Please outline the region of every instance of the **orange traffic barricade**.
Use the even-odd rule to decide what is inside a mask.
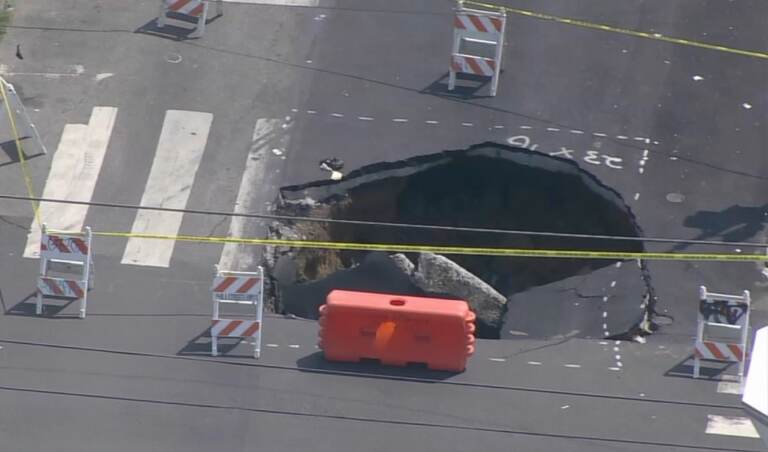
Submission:
[[[358,362],[362,359],[378,359],[382,364],[403,366],[413,363],[425,363],[429,369],[460,372],[464,370],[468,359],[474,352],[475,315],[469,308],[467,302],[460,300],[404,296],[351,291],[332,290],[327,297],[326,304],[320,307],[319,347],[323,350],[326,359],[332,361]]]

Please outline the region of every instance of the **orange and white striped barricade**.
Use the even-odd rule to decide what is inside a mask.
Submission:
[[[220,271],[217,266],[212,286],[213,302],[213,317],[210,331],[212,348],[211,352],[212,356],[218,356],[218,339],[223,337],[242,338],[252,338],[254,349],[254,357],[259,359],[261,350],[261,340],[263,305],[263,270],[260,266],[256,272],[244,272]],[[253,312],[247,316],[241,313],[222,317],[220,310],[220,304],[230,304],[243,305]]]
[[[180,17],[197,22],[194,32],[189,35],[191,37],[202,37],[204,33],[208,18],[209,10],[209,3],[215,1],[217,8],[217,16],[223,15],[223,0],[160,0],[160,10],[157,21],[158,28],[163,28],[166,24],[168,18]]]
[[[40,251],[40,274],[37,281],[36,315],[41,315],[43,306],[42,302],[44,296],[50,297],[76,299],[80,300],[79,318],[85,318],[88,292],[93,289],[92,232],[87,226],[82,232],[66,232],[50,231],[44,223],[41,230]],[[67,273],[72,274],[74,269],[77,273],[69,277],[53,276],[54,272],[58,274]]]
[[[697,332],[694,348],[694,363],[693,378],[700,378],[700,361],[707,360],[726,362],[736,362],[739,366],[738,374],[740,381],[743,379],[746,360],[750,309],[750,293],[746,290],[740,295],[730,295],[708,292],[705,286],[699,286],[700,297]]]
[[[490,92],[492,96],[496,95],[501,68],[506,24],[506,13],[504,9],[497,11],[488,11],[464,8],[460,0],[454,16],[453,29],[453,45],[449,70],[449,90],[454,91],[457,73],[466,73],[482,76],[493,77]],[[488,55],[484,56],[462,52],[465,42],[483,45],[492,47],[492,56]]]

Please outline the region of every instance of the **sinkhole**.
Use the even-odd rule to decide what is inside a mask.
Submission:
[[[372,164],[350,173],[341,181],[319,181],[281,189],[276,214],[414,225],[431,225],[445,228],[429,228],[311,222],[275,223],[270,228],[270,237],[277,238],[362,243],[534,249],[642,252],[642,241],[467,231],[460,228],[472,228],[631,237],[642,237],[642,232],[623,197],[572,161],[495,143],[483,143],[464,150],[447,151],[394,162]],[[491,338],[522,336],[535,338],[580,337],[618,337],[629,334],[648,322],[652,291],[647,269],[642,261],[622,263],[604,259],[535,258],[417,253],[398,254],[362,251],[305,249],[275,247],[265,255],[276,312],[317,319],[317,310],[331,289],[358,290],[420,296],[437,296],[468,299],[478,315],[478,337]],[[629,281],[617,288],[614,280]]]

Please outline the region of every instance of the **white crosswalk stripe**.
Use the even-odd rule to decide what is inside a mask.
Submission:
[[[182,209],[186,207],[194,180],[203,155],[213,119],[213,114],[191,111],[167,110],[151,170],[141,201],[141,206],[162,207]],[[175,244],[175,240],[158,240],[133,237],[129,239],[121,263],[128,264],[168,268]],[[139,233],[165,235],[177,235],[183,218],[183,213],[141,210],[137,213],[132,229],[132,233]]]
[[[275,133],[278,128],[278,119],[261,119],[257,121],[253,135],[251,147],[249,151],[236,202],[234,212],[241,213],[258,211],[261,206],[256,205],[254,195],[261,185],[259,182],[264,179],[266,156],[268,151],[276,138]],[[244,245],[232,243],[228,243],[224,245],[219,264],[220,269],[232,271],[247,271],[253,264],[253,253]],[[229,233],[230,237],[244,237],[246,223],[254,220],[242,217],[232,217]]]
[[[707,420],[706,433],[711,434],[746,437],[753,438],[759,438],[759,435],[750,419],[745,417],[729,416],[713,415],[709,414]]]
[[[61,199],[87,202],[91,200],[102,165],[115,122],[118,109],[110,107],[94,107],[88,125],[78,124],[66,124],[57,151],[53,156],[51,169],[47,178],[43,193],[43,198]],[[79,231],[83,226],[89,206],[57,203],[41,203],[39,207],[40,220],[51,228],[60,230]],[[23,256],[35,258],[39,256],[40,227],[33,219]]]

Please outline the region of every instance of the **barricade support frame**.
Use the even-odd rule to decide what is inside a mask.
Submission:
[[[81,232],[55,231],[49,230],[46,224],[41,224],[40,251],[40,267],[36,295],[36,315],[42,315],[44,296],[54,296],[62,298],[80,299],[79,318],[86,318],[88,292],[94,288],[94,274],[92,252],[92,233],[91,228],[86,226]],[[87,247],[87,252],[82,259],[77,259],[78,254],[68,253],[73,255],[65,258],[63,254],[42,248],[48,237],[58,237],[83,239]],[[62,282],[73,282],[82,286],[82,296],[69,296],[65,294],[44,294],[40,287],[45,280],[52,280]],[[52,277],[47,274],[51,263],[58,263],[82,266],[81,279]]]
[[[224,271],[220,270],[219,265],[214,265],[214,282],[212,286],[212,294],[213,308],[211,326],[211,356],[218,356],[218,339],[221,337],[237,337],[243,339],[251,337],[254,350],[253,357],[259,360],[261,352],[261,337],[263,329],[264,289],[264,274],[263,267],[258,266],[256,272],[230,271]],[[215,292],[215,283],[218,278],[227,278],[225,277],[246,278],[258,278],[258,293],[249,299],[245,297],[238,299],[227,299],[222,296],[233,292]],[[221,336],[215,335],[213,328],[214,322],[222,320],[252,322],[257,322],[258,326],[257,332],[253,336],[231,336],[233,335]],[[225,315],[223,318],[220,307],[220,303],[227,304],[239,304],[252,305],[255,311],[253,319],[246,319]]]
[[[751,298],[749,290],[744,290],[741,295],[733,295],[710,292],[702,284],[699,288],[699,309],[697,313],[697,329],[694,347],[694,357],[693,378],[700,378],[701,361],[730,362],[737,362],[739,383],[743,381],[747,358],[751,307]],[[707,303],[713,303],[717,301],[745,305],[746,309],[742,319],[737,325],[729,323],[713,322],[705,318],[702,312],[702,304]],[[698,350],[706,344],[712,344],[725,347],[736,346],[740,348],[741,359],[736,360],[725,357],[725,359],[713,359],[699,356]],[[738,343],[729,341],[725,342],[710,340],[705,336],[707,326],[739,331],[739,338]]]

